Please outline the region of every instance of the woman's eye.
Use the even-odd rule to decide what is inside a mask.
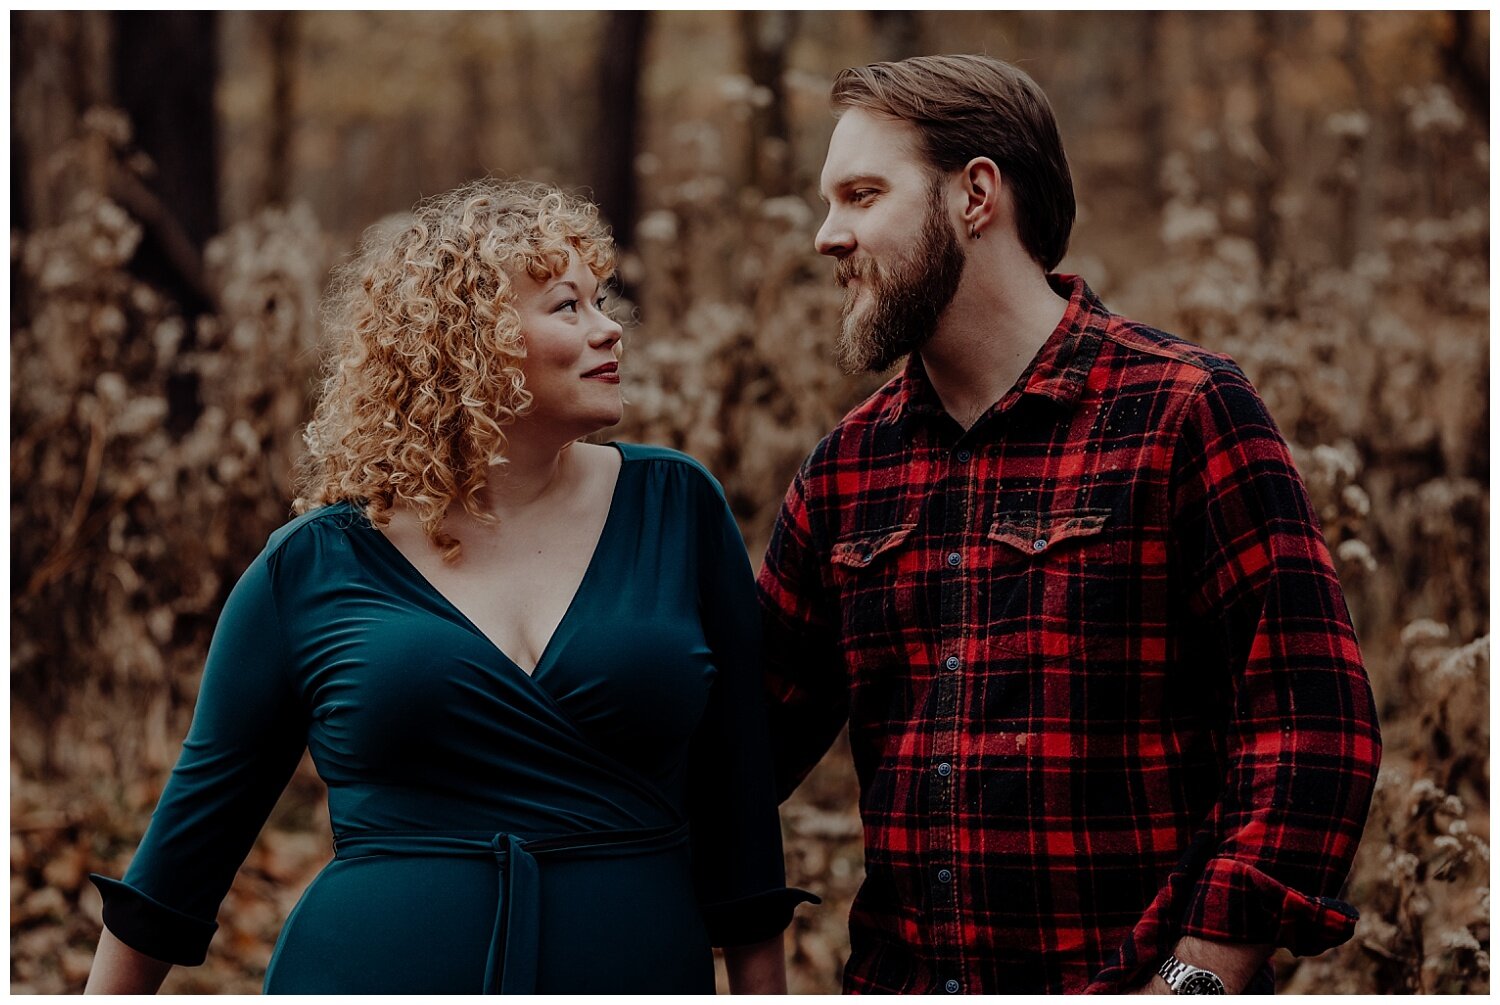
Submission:
[[[596,300],[595,305],[596,310],[603,314],[607,298],[608,297],[602,296]]]
[[[577,306],[577,300],[568,300],[560,304],[555,310],[559,311],[576,312]]]
[[[862,189],[854,192],[853,196],[854,202],[861,203],[869,201],[876,194],[874,189]]]

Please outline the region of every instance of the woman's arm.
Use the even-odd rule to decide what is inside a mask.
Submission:
[[[240,578],[227,600],[211,642],[188,737],[123,879],[90,874],[103,899],[102,918],[105,928],[89,989],[138,992],[156,988],[172,965],[195,966],[203,962],[215,930],[220,903],[302,755],[307,733],[305,711],[287,661],[266,552]]]
[[[818,900],[811,893],[786,887],[781,830],[774,789],[762,681],[760,624],[753,575],[740,533],[722,495],[709,476],[700,474],[688,487],[697,497],[699,601],[702,630],[717,669],[688,759],[687,810],[692,830],[695,887],[711,944],[724,947],[732,988],[737,992],[785,992],[782,936],[797,903]]]
[[[156,960],[127,946],[105,928],[102,932],[85,990],[85,994],[154,994],[172,968],[172,964]]]
[[[787,994],[787,989],[783,933],[779,932],[764,942],[723,948],[731,994]]]

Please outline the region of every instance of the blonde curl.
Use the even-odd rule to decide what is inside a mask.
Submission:
[[[511,277],[527,274],[540,283],[565,271],[572,251],[603,281],[615,272],[616,247],[593,205],[544,183],[486,179],[422,201],[399,226],[376,226],[367,231],[354,259],[337,270],[325,303],[326,352],[318,404],[304,434],[307,450],[296,475],[295,513],[345,501],[359,503],[374,526],[385,528],[398,504],[414,510],[430,542],[451,562],[460,556],[460,542],[444,531],[444,519],[455,502],[480,522],[491,521],[482,503],[490,466],[505,459],[505,428],[528,411],[532,401],[520,365],[526,351]]]

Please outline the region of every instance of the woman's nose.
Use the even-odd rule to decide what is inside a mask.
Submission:
[[[601,312],[601,320],[590,340],[592,344],[598,347],[611,347],[622,340],[623,334],[623,326],[617,321],[608,315]]]

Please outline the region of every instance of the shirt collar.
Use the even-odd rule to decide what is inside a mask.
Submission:
[[[1105,328],[1110,313],[1080,276],[1056,274],[1048,276],[1048,282],[1059,295],[1068,298],[1068,305],[1059,323],[1021,374],[1012,390],[1027,395],[1046,397],[1065,407],[1072,406],[1081,396],[1100,345],[1099,335]],[[894,422],[947,415],[945,410],[925,371],[919,353],[913,353],[898,380],[887,417]]]

